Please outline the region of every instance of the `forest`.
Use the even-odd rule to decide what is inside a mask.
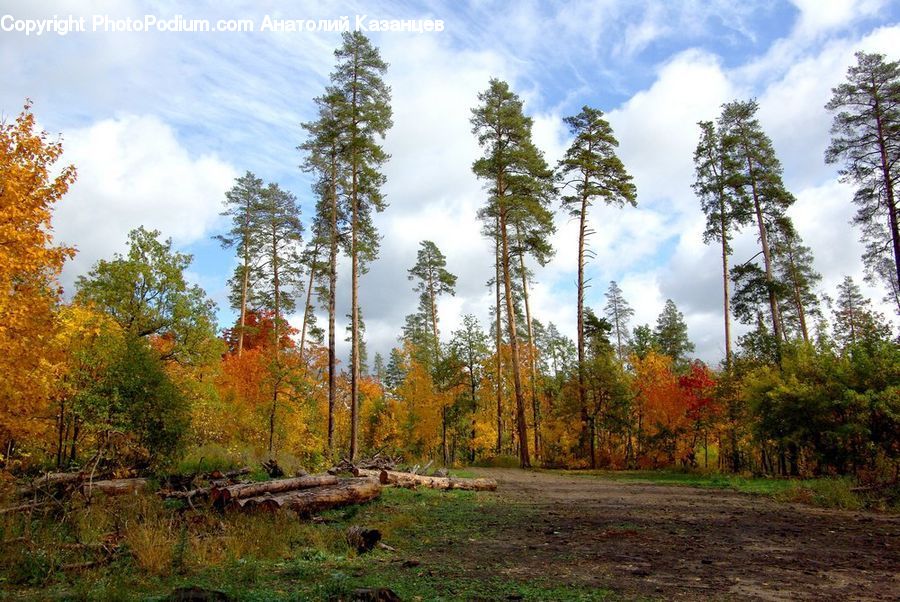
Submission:
[[[388,65],[368,36],[345,31],[326,88],[313,100],[318,116],[305,124],[292,161],[315,179],[313,190],[294,192],[247,171],[233,182],[222,204],[229,227],[214,238],[235,260],[222,268],[236,322],[218,325],[215,304],[201,287],[190,282],[191,255],[180,251],[166,233],[142,227],[127,233],[127,251],[99,261],[66,292],[57,282],[61,269],[78,251],[53,241],[53,209],[77,178],[77,165],[61,164],[64,141],[41,132],[30,100],[17,117],[0,125],[0,483],[13,487],[24,479],[86,470],[110,478],[164,478],[180,473],[269,465],[293,475],[390,457],[403,464],[442,467],[468,478],[470,467],[563,469],[569,471],[671,471],[724,478],[820,479],[869,496],[862,505],[892,512],[900,502],[900,351],[894,318],[879,313],[850,276],[834,290],[822,290],[812,255],[787,212],[796,199],[783,181],[783,168],[751,98],[734,99],[696,127],[694,195],[707,220],[703,239],[722,259],[707,268],[721,279],[720,325],[725,356],[716,366],[697,360],[683,314],[671,299],[661,307],[655,324],[636,324],[630,301],[615,280],[605,285],[605,304],[590,307],[586,301],[592,253],[589,215],[630,210],[641,195],[617,152],[617,137],[601,109],[589,106],[564,120],[572,140],[559,164],[550,165],[532,137],[533,122],[521,98],[505,80],[489,79],[471,109],[471,132],[482,154],[463,158],[484,187],[478,218],[494,252],[482,261],[492,267],[490,323],[466,314],[457,330],[441,329],[445,301],[455,293],[457,271],[434,242],[423,239],[408,265],[409,289],[418,295],[418,309],[397,326],[397,343],[387,357],[368,353],[360,287],[380,285],[363,277],[386,241],[375,227],[374,214],[391,209],[384,195],[385,136],[393,124]],[[861,51],[830,99],[831,139],[822,161],[839,166],[842,179],[856,186],[854,227],[864,242],[866,275],[900,316],[900,229],[895,195],[900,174],[900,60]],[[532,282],[554,254],[578,255],[576,331],[573,339],[532,311]],[[167,522],[165,572],[184,563],[187,527]],[[580,226],[566,248],[553,248],[554,216],[562,211]],[[742,264],[732,256],[732,241],[739,232],[751,232],[758,242],[757,255]],[[346,332],[337,332],[338,281],[349,282],[351,298]],[[301,216],[298,195],[314,198],[315,213]],[[0,529],[3,539],[23,536],[13,520]],[[349,358],[338,357],[338,337],[349,342]],[[18,583],[47,583],[27,571]],[[735,322],[746,326],[746,334],[733,336]]]

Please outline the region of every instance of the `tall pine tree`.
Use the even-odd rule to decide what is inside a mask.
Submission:
[[[833,120],[831,142],[825,154],[826,162],[833,163],[843,160],[844,166],[840,172],[843,180],[857,184],[858,188],[854,198],[858,210],[854,221],[863,228],[863,239],[868,244],[864,258],[870,273],[886,273],[879,269],[879,258],[886,256],[893,258],[894,272],[887,283],[890,290],[900,285],[900,229],[896,193],[896,189],[900,176],[900,61],[886,61],[884,55],[857,52],[857,64],[848,68],[847,81],[832,90],[833,95],[825,108],[836,113]]]
[[[729,180],[736,193],[747,198],[751,203],[759,234],[769,306],[776,346],[779,350],[784,336],[777,296],[777,288],[769,236],[771,225],[784,216],[786,210],[796,200],[784,187],[782,179],[782,168],[769,138],[764,132],[756,117],[758,106],[755,100],[745,101],[735,101],[724,105],[718,124],[725,146],[724,151],[729,155],[728,164],[735,167]]]
[[[566,117],[565,121],[575,138],[557,168],[563,189],[571,189],[571,194],[562,197],[563,206],[568,208],[571,215],[579,220],[577,302],[577,331],[579,398],[582,417],[582,444],[588,437],[588,417],[585,387],[585,362],[584,299],[586,284],[584,273],[587,253],[587,239],[592,232],[588,226],[588,211],[596,199],[601,199],[608,205],[622,207],[627,204],[636,205],[636,189],[629,174],[615,152],[618,143],[609,124],[603,117],[602,111],[585,106],[577,116]]]
[[[345,171],[346,185],[345,195],[350,226],[351,290],[351,423],[349,456],[351,461],[356,458],[358,443],[360,357],[359,275],[366,270],[366,264],[377,256],[378,236],[373,223],[372,211],[381,211],[387,206],[380,190],[386,179],[380,170],[389,157],[378,142],[392,125],[391,92],[383,78],[388,68],[378,50],[364,34],[358,31],[343,32],[343,45],[334,52],[338,62],[331,78],[333,89],[341,98],[338,120],[343,137],[341,156]]]
[[[473,109],[471,123],[484,155],[473,164],[474,174],[488,182],[490,196],[487,205],[479,212],[482,219],[496,224],[500,269],[505,295],[508,334],[516,402],[516,423],[520,462],[523,467],[530,466],[525,408],[513,298],[511,259],[514,255],[515,225],[525,222],[544,208],[544,202],[552,185],[552,175],[542,155],[531,140],[532,120],[523,114],[522,102],[509,88],[508,84],[497,79],[491,79],[487,90],[479,94],[480,106]]]

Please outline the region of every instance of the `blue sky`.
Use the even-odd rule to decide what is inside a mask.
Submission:
[[[490,246],[474,216],[485,195],[469,168],[479,152],[468,122],[469,111],[492,75],[508,80],[535,120],[534,138],[552,164],[569,144],[562,118],[588,104],[606,111],[621,143],[620,154],[638,186],[638,208],[597,209],[592,216],[596,258],[589,267],[588,304],[600,309],[608,280],[618,280],[636,311],[635,324],[653,321],[668,297],[684,312],[700,358],[717,362],[723,351],[717,250],[702,244],[703,218],[690,189],[697,120],[715,118],[720,104],[738,98],[759,98],[760,118],[784,164],[786,182],[799,200],[792,212],[824,278],[822,289],[830,294],[845,273],[861,281],[860,245],[850,225],[852,188],[837,181],[836,168],[822,162],[831,118],[822,108],[859,49],[883,52],[896,59],[900,48],[900,5],[885,0],[520,2],[200,2],[39,2],[0,1],[0,12],[21,19],[70,15],[123,17],[250,18],[332,19],[365,14],[370,19],[442,19],[443,33],[371,33],[390,66],[395,126],[386,137],[389,208],[375,220],[383,237],[381,255],[362,282],[361,300],[372,351],[387,352],[417,300],[406,277],[420,239],[432,238],[447,255],[449,269],[460,275],[456,296],[440,303],[444,338],[468,312],[486,321],[491,295],[484,285],[491,274]],[[98,259],[123,249],[127,231],[142,224],[159,229],[196,258],[190,276],[220,303],[222,325],[231,319],[224,292],[234,259],[209,238],[226,227],[218,216],[224,192],[247,169],[296,193],[308,217],[312,202],[308,176],[299,171],[302,122],[313,117],[313,97],[323,92],[340,38],[335,32],[83,33],[35,36],[0,31],[0,114],[13,117],[28,96],[43,128],[63,133],[67,160],[78,167],[79,179],[54,216],[56,235],[81,249],[62,277],[67,288]],[[535,272],[534,315],[574,336],[575,229],[563,212],[558,212],[555,259]],[[737,241],[735,259],[752,257],[756,240],[749,231]],[[339,316],[348,312],[347,266],[341,272]],[[869,287],[866,292],[879,299],[883,292]]]

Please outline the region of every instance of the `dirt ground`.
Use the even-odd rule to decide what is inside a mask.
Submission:
[[[862,512],[828,510],[777,502],[767,498],[708,489],[639,484],[511,469],[478,469],[480,475],[496,478],[500,485],[498,494],[511,504],[522,505],[523,520],[510,522],[487,512],[481,519],[496,535],[448,551],[466,570],[516,577],[544,575],[558,582],[610,588],[625,598],[723,600],[900,600],[900,517]]]

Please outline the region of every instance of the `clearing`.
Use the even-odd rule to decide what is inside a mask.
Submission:
[[[740,599],[786,600],[793,599],[880,600],[900,598],[900,517],[873,513],[831,510],[778,502],[765,497],[701,488],[632,483],[590,477],[509,469],[477,469],[477,474],[499,480],[498,494],[521,511],[512,513],[528,519],[517,525],[487,514],[483,520],[493,527],[491,537],[471,546],[452,546],[444,553],[458,555],[464,567],[474,572],[501,573],[513,579],[543,574],[558,582],[613,590],[625,598]],[[503,503],[490,509],[502,512]]]

